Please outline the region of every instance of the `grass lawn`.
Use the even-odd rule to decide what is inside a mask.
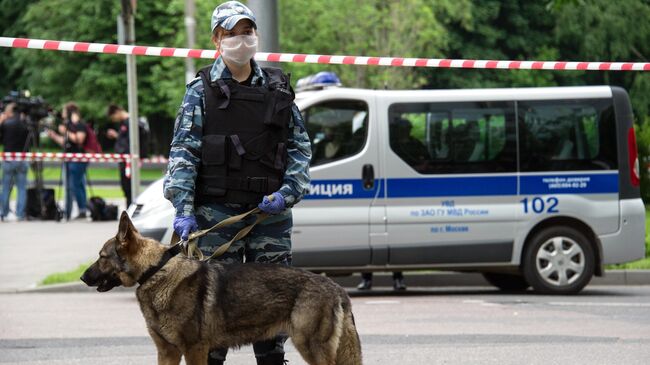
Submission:
[[[101,180],[119,182],[119,171],[115,168],[88,168],[88,174],[91,184],[95,181]],[[91,189],[87,187],[87,193],[88,197],[93,196],[99,196],[103,198],[123,198],[123,193],[119,185],[108,187],[93,187],[91,195]],[[164,169],[141,169],[141,181],[153,181],[161,178],[164,174]],[[54,167],[47,167],[43,169],[43,176],[44,180],[58,182],[60,178],[61,169]],[[57,199],[63,199],[63,194],[60,186],[47,186],[55,189]],[[28,176],[28,182],[33,181],[33,172],[30,168]],[[15,201],[17,192],[14,187],[11,194],[11,199]],[[147,187],[142,185],[141,191]]]
[[[125,198],[120,186],[116,186],[114,187],[93,187],[91,192],[90,188],[86,189],[88,199],[92,196],[97,196],[101,197],[105,199],[120,198]],[[46,188],[55,188],[55,196],[58,201],[63,199],[63,191],[62,187],[57,186],[51,187],[46,185]],[[13,188],[10,200],[15,200],[17,192],[15,188]],[[142,185],[140,191],[142,192],[147,186]]]
[[[117,168],[110,168],[90,167],[87,171],[88,176],[92,183],[93,181],[98,180],[119,181],[119,172]],[[164,175],[164,169],[160,168],[149,168],[141,170],[140,180],[156,180]],[[55,167],[45,167],[43,170],[43,176],[44,180],[57,181],[61,178],[61,168]],[[33,181],[34,177],[31,168],[28,174],[29,181]]]
[[[81,276],[90,264],[83,264],[71,271],[51,274],[49,275],[40,282],[39,285],[49,285],[56,284],[73,282],[78,281]]]

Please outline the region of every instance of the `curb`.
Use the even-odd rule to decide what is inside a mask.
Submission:
[[[404,281],[407,286],[414,287],[456,287],[468,286],[472,287],[481,286],[486,286],[491,287],[492,285],[487,282],[480,273],[471,273],[440,271],[441,272],[404,274]],[[650,270],[608,270],[603,277],[593,277],[589,285],[591,286],[614,285],[650,285]],[[347,277],[332,277],[332,279],[340,285],[347,288],[355,288],[360,281],[360,275],[355,274]],[[388,273],[379,273],[374,275],[373,280],[373,285],[381,287],[392,287],[392,275]]]
[[[404,282],[409,287],[487,287],[491,286],[480,273],[464,273],[443,271],[424,273],[405,273]],[[650,270],[607,270],[604,277],[594,277],[589,285],[594,286],[608,285],[612,286],[639,285],[650,285]],[[41,287],[8,291],[4,293],[73,293],[96,292],[95,288],[87,287],[83,282],[72,282],[74,283],[57,284]],[[330,278],[343,287],[348,289],[356,287],[360,281],[360,273],[347,276],[334,276]],[[392,274],[382,272],[374,274],[373,281],[373,287],[392,287]],[[134,291],[135,287],[130,288],[118,287],[111,291]]]

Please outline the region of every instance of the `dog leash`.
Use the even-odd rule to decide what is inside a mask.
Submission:
[[[224,219],[211,227],[203,230],[196,231],[190,234],[187,240],[180,240],[175,231],[172,237],[172,242],[178,242],[173,246],[181,245],[184,253],[187,257],[205,261],[221,256],[227,251],[234,242],[243,238],[258,224],[268,218],[269,214],[262,211],[257,207],[244,213]],[[206,258],[198,247],[198,239],[206,235],[211,231],[237,223],[257,213],[256,220],[251,224],[241,229],[231,240],[217,248],[210,256]],[[269,200],[273,201],[273,196],[269,195]]]

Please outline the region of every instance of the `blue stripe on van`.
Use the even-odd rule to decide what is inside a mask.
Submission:
[[[517,180],[516,176],[484,176],[482,177],[450,177],[394,179],[389,179],[387,185],[388,197],[393,198],[434,197],[473,196],[516,195],[517,189]]]
[[[500,196],[517,195],[517,175],[508,176],[482,176],[448,177],[398,178],[388,178],[386,189],[388,198],[454,197],[471,196]],[[618,193],[618,173],[602,174],[535,175],[524,175],[520,177],[520,195],[527,195]],[[338,180],[312,180],[310,192],[303,199],[367,199],[384,195],[380,180],[376,180],[377,185],[373,189],[365,190],[360,179],[342,179]]]

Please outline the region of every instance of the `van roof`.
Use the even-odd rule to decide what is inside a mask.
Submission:
[[[307,100],[314,97],[333,96],[337,98],[353,98],[372,96],[391,99],[411,99],[415,102],[434,99],[438,101],[477,101],[530,100],[573,99],[598,98],[608,98],[612,96],[611,86],[572,86],[570,87],[543,87],[509,88],[461,89],[434,89],[412,90],[391,90],[363,89],[332,87],[314,91],[297,92],[296,97],[298,101]]]

